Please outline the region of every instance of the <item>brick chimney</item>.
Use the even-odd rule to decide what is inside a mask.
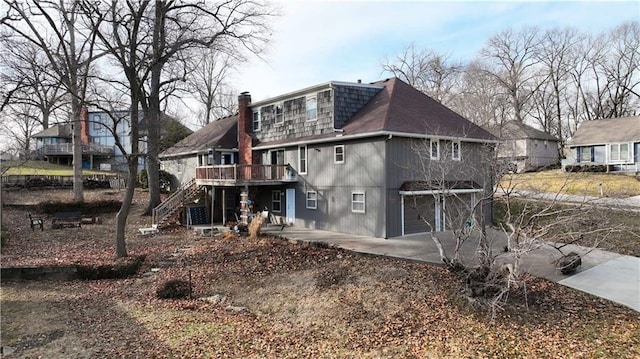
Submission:
[[[238,100],[238,134],[239,164],[253,164],[252,143],[252,139],[251,134],[253,130],[253,113],[250,107],[251,101],[251,96],[248,92],[244,92],[239,95]]]
[[[89,144],[90,142],[89,129],[89,118],[88,111],[87,107],[83,106],[81,109],[80,116],[81,135],[80,139],[82,144]]]

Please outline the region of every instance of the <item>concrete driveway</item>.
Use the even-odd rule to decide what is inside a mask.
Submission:
[[[564,248],[565,252],[574,251],[582,256],[582,264],[573,275],[563,275],[555,268],[554,261],[561,256],[560,252],[550,246],[543,246],[529,252],[521,261],[521,269],[535,276],[545,278],[563,285],[622,304],[640,312],[640,258],[622,255],[597,249],[590,249],[572,245]],[[281,231],[279,226],[265,226],[261,232],[282,237],[294,242],[307,243],[319,243],[360,253],[389,256],[439,265],[442,265],[437,247],[427,234],[386,239],[293,227],[286,227]],[[500,231],[489,229],[487,233],[493,252],[501,263],[513,262],[512,254],[504,251],[506,244],[506,236]],[[451,232],[440,232],[438,235],[447,253],[454,253],[455,241]],[[473,258],[476,240],[464,244],[460,253],[464,260]]]

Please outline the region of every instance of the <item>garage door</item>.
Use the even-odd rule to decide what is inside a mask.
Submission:
[[[435,200],[433,196],[429,195],[422,196],[418,195],[408,195],[404,197],[404,208],[403,215],[404,235],[429,232],[430,230],[429,226],[420,218],[422,217],[428,220],[431,224],[435,225]]]

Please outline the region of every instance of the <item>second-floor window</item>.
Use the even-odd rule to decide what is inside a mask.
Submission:
[[[261,124],[260,113],[259,111],[254,111],[253,114],[253,130],[255,131],[259,131],[260,129]]]
[[[440,150],[439,141],[437,140],[430,140],[430,158],[433,160],[439,160],[440,156]]]
[[[311,97],[307,97],[306,100],[306,108],[307,120],[309,121],[316,120],[317,118],[317,100],[315,96]]]
[[[460,146],[460,142],[458,141],[454,141],[452,142],[451,143],[451,156],[453,160],[459,160],[461,159]]]
[[[338,145],[334,147],[334,163],[339,164],[343,164],[345,160],[344,145]]]
[[[281,103],[277,104],[276,104],[274,109],[275,115],[275,123],[277,124],[282,123],[284,122],[283,109],[283,104]]]
[[[298,160],[299,160],[298,167],[298,172],[301,174],[306,174],[307,172],[307,147],[305,146],[299,146],[298,149],[298,155],[299,153]]]

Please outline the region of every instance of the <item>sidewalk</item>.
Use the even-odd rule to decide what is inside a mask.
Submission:
[[[622,304],[640,312],[640,258],[622,255],[597,249],[590,251],[586,248],[573,245],[566,247],[567,251],[574,251],[582,256],[582,265],[574,275],[563,275],[556,270],[553,262],[561,256],[558,251],[548,246],[537,249],[529,253],[521,262],[521,269],[533,275]],[[442,265],[437,247],[426,234],[386,239],[293,227],[288,227],[281,231],[279,226],[267,226],[261,232],[280,237],[296,242],[307,243],[324,243],[331,246],[361,253],[394,257],[440,265]],[[497,261],[506,263],[511,261],[511,253],[505,253],[506,238],[502,232],[489,229],[488,236],[493,252],[498,255]],[[453,253],[455,243],[451,232],[440,232],[438,235],[447,253]],[[473,258],[475,248],[474,240],[462,246],[461,255],[463,259]]]
[[[513,195],[532,199],[569,203],[578,203],[591,204],[609,207],[618,207],[640,212],[640,196],[636,196],[624,198],[598,197],[575,195],[551,193],[530,191],[526,190],[519,190],[514,191]],[[495,195],[501,195],[498,190]]]

